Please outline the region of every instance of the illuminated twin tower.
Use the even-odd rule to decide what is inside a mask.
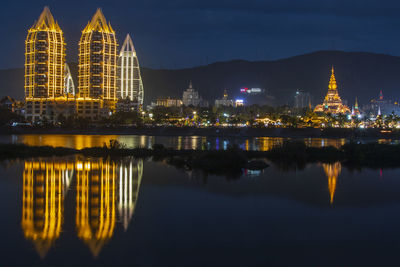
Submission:
[[[89,118],[95,120],[107,115],[111,111],[115,111],[117,100],[131,100],[137,110],[143,105],[143,86],[136,52],[129,34],[127,36],[119,55],[117,54],[118,43],[114,31],[99,8],[92,19],[83,30],[79,44],[78,85],[76,90],[69,67],[66,63],[65,56],[66,46],[62,30],[54,19],[48,7],[45,7],[37,22],[29,29],[26,41],[25,58],[25,85],[26,119],[33,121],[38,121],[44,119],[55,121],[60,114],[67,116],[75,114],[79,117]]]

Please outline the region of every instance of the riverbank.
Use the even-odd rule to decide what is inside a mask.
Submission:
[[[141,128],[131,127],[119,127],[115,128],[107,127],[91,127],[87,129],[44,128],[36,127],[0,127],[0,134],[18,135],[29,134],[55,134],[96,135],[137,135],[160,136],[198,136],[221,137],[239,137],[243,138],[250,137],[272,137],[295,138],[335,138],[358,139],[400,139],[400,130],[396,129],[391,130],[373,129],[352,129],[330,128],[323,129],[309,128],[253,128],[245,127],[241,128],[225,127],[210,127],[206,128],[188,127],[145,127]]]
[[[311,147],[307,147],[304,142],[294,141],[288,141],[274,147],[268,151],[245,151],[235,147],[231,147],[226,150],[180,150],[168,149],[161,145],[155,145],[152,149],[142,148],[126,148],[121,144],[116,141],[112,141],[109,146],[78,149],[74,149],[62,147],[34,146],[30,146],[19,144],[0,144],[0,160],[4,160],[22,158],[79,155],[90,157],[106,157],[115,158],[132,156],[138,158],[151,158],[154,160],[163,160],[171,165],[189,170],[194,169],[202,170],[208,173],[219,174],[237,173],[246,168],[251,168],[262,169],[268,166],[261,161],[265,159],[283,166],[290,166],[294,164],[297,166],[304,166],[308,163],[329,163],[340,162],[350,167],[355,168],[367,167],[372,168],[400,167],[400,145],[377,144],[377,143],[364,144],[348,143],[339,148],[331,147],[325,147],[319,148]]]

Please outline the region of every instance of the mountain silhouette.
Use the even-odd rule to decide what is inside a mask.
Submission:
[[[222,96],[224,89],[227,89],[229,95],[233,98],[240,97],[240,87],[251,87],[265,88],[269,94],[275,98],[275,105],[290,104],[293,100],[294,93],[298,89],[311,93],[314,105],[320,103],[326,94],[332,65],[334,68],[340,96],[347,101],[349,105],[353,105],[356,95],[361,104],[367,104],[370,100],[378,96],[379,90],[383,90],[385,97],[395,100],[399,98],[400,57],[380,54],[360,52],[321,51],[273,61],[255,61],[235,60],[224,62],[220,62],[198,67],[174,70],[141,68],[145,92],[145,105],[159,97],[169,96],[181,99],[183,90],[187,88],[190,80],[203,98],[211,101]],[[24,93],[24,69],[14,69],[0,70],[0,96],[8,95],[18,99],[23,99]],[[77,63],[69,63],[72,74],[77,87]]]

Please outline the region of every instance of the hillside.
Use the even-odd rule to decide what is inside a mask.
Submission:
[[[252,62],[241,60],[214,63],[209,65],[186,69],[172,70],[159,70],[143,68],[142,75],[145,88],[145,102],[148,103],[158,97],[164,96],[181,97],[183,91],[188,85],[189,80],[193,81],[194,86],[204,98],[212,100],[221,96],[224,88],[228,88],[228,93],[233,97],[237,96],[241,87],[257,87],[266,88],[270,94],[276,97],[278,104],[289,103],[296,89],[301,89],[310,92],[314,98],[314,102],[320,102],[327,91],[331,65],[335,67],[335,72],[339,87],[339,94],[351,104],[357,95],[361,103],[367,103],[371,98],[376,97],[381,88],[386,96],[397,100],[400,96],[398,92],[400,72],[400,57],[379,54],[358,52],[321,51],[317,52],[275,61],[264,61]],[[23,69],[11,69],[9,70],[0,70],[0,95],[9,95],[21,99],[23,95]],[[76,64],[70,63],[71,72],[76,76]]]

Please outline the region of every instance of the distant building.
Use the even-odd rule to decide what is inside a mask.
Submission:
[[[234,100],[230,99],[228,99],[228,96],[226,88],[224,91],[223,98],[221,99],[216,99],[215,101],[215,105],[216,107],[225,106],[232,106],[233,108],[234,104]]]
[[[352,108],[351,115],[354,116],[361,116],[361,112],[359,108],[357,97],[356,97],[355,101],[355,105]]]
[[[67,63],[65,63],[64,70],[64,95],[72,97],[74,97],[76,93],[75,87],[71,73],[69,67]]]
[[[192,105],[193,106],[197,106],[200,104],[201,100],[198,91],[195,90],[192,85],[192,83],[190,80],[189,88],[184,91],[183,93],[183,97],[182,99],[183,105],[188,106]]]
[[[260,88],[246,88],[246,87],[240,89],[240,97],[246,105],[256,105],[265,106],[263,105],[273,106],[275,102],[274,100],[275,100],[273,96],[269,95],[268,94],[266,89]]]
[[[244,105],[244,100],[242,99],[237,99],[235,102],[235,107],[245,106]]]
[[[160,98],[156,100],[156,106],[171,107],[181,107],[183,104],[182,100],[178,99],[172,99],[168,97],[169,98]]]
[[[294,97],[294,107],[297,108],[305,108],[311,106],[311,96],[309,92],[306,92],[301,90],[297,90]]]
[[[320,104],[315,107],[314,112],[321,112],[335,114],[345,114],[350,113],[350,109],[345,105],[343,104],[341,99],[338,93],[336,80],[334,74],[334,70],[333,66],[331,72],[331,76],[328,88],[328,92],[322,104]]]
[[[14,113],[17,105],[17,101],[13,98],[9,96],[7,96],[0,99],[0,106],[4,108],[8,109]]]
[[[127,112],[138,111],[138,106],[136,101],[131,101],[128,97],[124,99],[119,99],[116,104],[116,108],[115,111],[118,112]]]
[[[377,99],[373,99],[371,100],[369,105],[365,106],[363,106],[363,109],[367,112],[377,115],[379,110],[382,115],[387,115],[392,113],[393,112],[397,114],[400,114],[400,109],[397,103],[396,102],[394,103],[389,99],[384,98],[384,96],[382,90],[380,90],[379,96]]]

